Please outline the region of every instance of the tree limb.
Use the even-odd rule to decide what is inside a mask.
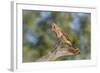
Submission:
[[[64,48],[58,47],[52,51],[48,52],[49,53],[36,61],[41,61],[39,62],[44,61],[53,61],[60,57],[67,56],[72,56],[80,54],[80,50],[78,48],[76,49],[71,47],[69,48]]]

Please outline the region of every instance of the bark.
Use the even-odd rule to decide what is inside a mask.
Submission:
[[[59,45],[57,48],[52,51],[48,52],[49,53],[36,61],[41,61],[39,62],[44,61],[54,61],[58,59],[59,57],[70,56],[74,56],[80,54],[80,50],[78,48],[76,49],[71,47],[69,48],[61,48]]]

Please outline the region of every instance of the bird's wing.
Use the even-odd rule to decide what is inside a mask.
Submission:
[[[72,41],[69,36],[67,32],[66,34],[63,30],[62,33],[66,38],[66,39],[72,43]]]

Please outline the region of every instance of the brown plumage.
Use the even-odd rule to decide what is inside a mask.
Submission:
[[[54,23],[52,23],[51,26],[51,31],[56,33],[56,35],[58,39],[62,39],[64,43],[65,42],[68,46],[72,47],[73,46],[72,42],[67,33],[66,33],[59,27]]]

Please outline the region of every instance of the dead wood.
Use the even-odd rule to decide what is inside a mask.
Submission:
[[[80,54],[80,50],[78,48],[76,49],[71,47],[67,48],[62,48],[58,46],[57,48],[52,51],[48,52],[49,53],[36,61],[41,61],[39,62],[44,61],[55,61],[57,58],[65,56],[74,56]]]

